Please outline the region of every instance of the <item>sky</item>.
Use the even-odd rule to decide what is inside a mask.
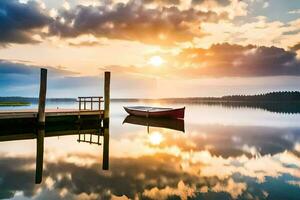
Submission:
[[[236,94],[253,94],[287,90],[300,90],[300,0],[127,0],[0,0],[0,96],[38,96],[39,82],[39,68],[48,68],[48,97],[72,97],[103,94],[103,71],[112,71],[112,84],[111,93],[113,98],[152,98],[175,97],[218,96]]]

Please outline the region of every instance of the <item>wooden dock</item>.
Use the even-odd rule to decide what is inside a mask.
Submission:
[[[102,169],[107,171],[109,168],[109,116],[110,94],[110,72],[105,72],[104,77],[104,101],[102,96],[78,97],[78,109],[46,109],[46,102],[47,80],[47,69],[41,69],[40,83],[39,102],[38,108],[31,110],[16,110],[0,111],[0,142],[4,142],[18,140],[36,139],[37,143],[36,148],[36,176],[35,183],[38,184],[42,182],[44,149],[44,138],[49,137],[67,135],[78,135],[78,142],[83,142],[93,144],[102,145],[100,141],[100,137],[103,137],[103,158]],[[93,136],[97,136],[95,141],[93,141]],[[104,104],[104,108],[100,107],[103,102]]]
[[[98,121],[102,122],[107,123],[109,116],[110,92],[110,72],[104,72],[104,101],[102,96],[98,96],[78,97],[78,109],[47,109],[46,106],[47,77],[47,69],[41,69],[40,81],[39,104],[37,110],[20,110],[0,111],[0,128],[4,125],[12,125],[13,122],[22,122],[19,124],[25,124],[30,122],[34,122],[37,126],[44,127],[46,124],[48,119],[52,118],[51,120],[56,117],[61,119],[71,117],[78,122],[85,118],[89,117],[89,116]],[[101,104],[104,103],[104,107],[102,109]],[[10,121],[12,123],[6,123]]]
[[[84,110],[66,109],[46,109],[45,112],[46,119],[48,117],[68,116],[72,116],[79,117],[77,116],[95,115],[99,115],[102,119],[104,116],[104,110]],[[1,111],[0,114],[0,119],[7,119],[34,118],[36,119],[38,116],[38,111],[36,110],[16,110],[12,111]]]

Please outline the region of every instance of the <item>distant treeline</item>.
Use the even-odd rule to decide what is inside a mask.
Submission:
[[[263,94],[253,95],[237,95],[218,97],[203,97],[181,98],[174,98],[152,99],[115,99],[112,101],[123,102],[138,102],[151,103],[153,102],[183,104],[187,103],[192,104],[200,104],[214,106],[222,106],[232,108],[248,108],[261,109],[266,110],[271,112],[282,113],[296,114],[300,113],[300,92],[296,91],[289,92],[275,92]]]
[[[176,98],[167,98],[153,99],[131,98],[114,98],[110,100],[118,102],[123,102],[152,101],[168,102],[175,103],[175,102],[180,103],[185,103],[219,102],[300,102],[300,91],[284,91],[282,92],[273,92],[264,94],[252,95],[235,95],[219,97],[198,97]],[[0,97],[0,102],[24,102],[37,103],[39,98],[32,97]],[[76,98],[48,98],[47,101],[52,102],[72,102],[76,101]]]
[[[216,102],[220,103],[221,102],[299,102],[300,104],[300,92],[298,91],[288,91],[284,92],[273,92],[264,94],[252,95],[235,95],[219,97],[199,97],[177,98],[172,98],[150,99],[137,99],[132,98],[122,99],[114,99],[111,101],[126,102],[135,102],[139,101],[148,102],[157,101],[161,102],[182,103],[195,103],[212,102],[212,103]]]
[[[283,92],[273,92],[264,94],[254,95],[239,95],[225,96],[221,98],[222,100],[235,101],[269,101],[274,102],[274,101],[278,102],[287,101],[300,101],[300,92],[298,91],[285,91]]]
[[[277,113],[298,114],[300,113],[300,101],[290,101],[292,102],[286,101],[281,101],[283,102],[275,101],[225,101],[208,101],[206,102],[201,102],[197,104],[200,104],[214,106],[222,106],[230,108],[245,108],[260,109],[268,111]]]

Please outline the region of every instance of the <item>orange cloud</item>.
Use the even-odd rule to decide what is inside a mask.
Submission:
[[[51,23],[49,29],[50,35],[58,35],[62,37],[76,37],[83,34],[92,34],[98,37],[104,37],[112,39],[119,39],[135,41],[139,41],[152,44],[167,45],[183,42],[191,41],[195,37],[200,37],[203,35],[198,25],[202,22],[216,22],[222,19],[227,19],[227,16],[226,12],[218,13],[211,11],[201,11],[191,7],[183,10],[176,6],[168,7],[164,6],[152,8],[148,8],[143,4],[138,1],[128,1],[130,2],[114,4],[108,3],[105,5],[96,7],[90,6],[78,6],[73,9],[60,12],[53,23]],[[172,1],[170,2],[177,3]]]
[[[300,62],[297,58],[297,54],[292,51],[287,51],[281,48],[275,47],[255,46],[251,45],[245,46],[226,44],[217,44],[212,46],[208,49],[196,48],[191,48],[183,49],[179,54],[175,55],[167,54],[162,56],[166,62],[160,68],[156,68],[146,65],[142,67],[132,66],[107,66],[104,69],[120,73],[128,73],[154,77],[185,78],[216,77],[251,77],[274,76],[300,76]]]

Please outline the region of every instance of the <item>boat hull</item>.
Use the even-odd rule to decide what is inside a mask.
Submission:
[[[125,110],[128,114],[141,117],[158,118],[169,118],[178,119],[182,119],[184,118],[185,108],[172,109],[158,110],[153,111],[149,110],[142,110],[132,109],[128,107],[124,107]]]

